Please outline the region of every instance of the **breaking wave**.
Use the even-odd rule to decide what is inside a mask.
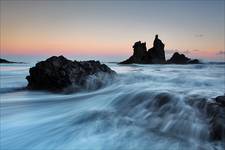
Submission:
[[[175,149],[204,149],[209,150],[218,149],[222,150],[225,145],[225,141],[212,141],[209,136],[209,125],[206,118],[194,107],[190,104],[189,99],[196,97],[202,97],[206,102],[212,98],[225,93],[224,76],[224,64],[177,65],[125,65],[107,64],[119,74],[113,81],[104,75],[99,82],[95,77],[90,77],[87,87],[91,89],[98,83],[104,81],[105,85],[97,90],[79,92],[67,94],[57,94],[53,93],[22,90],[13,90],[9,92],[4,90],[27,86],[25,77],[28,73],[29,66],[12,66],[2,67],[1,82],[1,113],[1,148],[6,149],[21,149],[25,150],[48,149],[106,149],[150,149],[154,150]],[[12,73],[13,68],[17,70]]]

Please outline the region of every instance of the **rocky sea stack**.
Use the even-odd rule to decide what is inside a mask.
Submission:
[[[193,59],[193,60],[187,57],[183,54],[179,54],[178,52],[175,52],[171,58],[166,62],[169,64],[198,64],[199,62],[199,60],[195,59]]]
[[[199,60],[195,59],[193,60],[189,58],[187,58],[184,54],[180,54],[177,52],[175,52],[171,58],[167,61],[166,60],[165,56],[165,52],[164,48],[165,46],[163,42],[158,38],[158,35],[156,35],[153,43],[153,47],[148,50],[147,51],[146,44],[147,43],[143,43],[140,41],[136,42],[133,46],[133,55],[129,58],[126,60],[122,62],[119,63],[122,64],[130,64],[134,63],[139,64],[177,64],[195,64],[199,63]]]
[[[29,70],[30,75],[25,78],[29,81],[27,87],[30,89],[48,90],[53,91],[72,90],[74,91],[82,89],[95,89],[100,87],[115,76],[116,72],[112,70],[107,66],[104,64],[102,64],[98,61],[73,61],[69,60],[62,56],[53,56],[44,61],[39,62],[33,67]]]

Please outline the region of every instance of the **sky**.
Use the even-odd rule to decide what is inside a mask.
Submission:
[[[147,42],[147,49],[151,48],[156,33],[165,45],[165,49],[167,60],[171,56],[173,52],[178,51],[183,53],[190,57],[211,61],[224,61],[225,49],[224,40],[225,42],[225,17],[224,10],[225,0],[167,0],[148,0],[133,0],[129,1],[125,0],[118,1],[90,0],[74,0],[76,1],[68,0],[63,1],[55,0],[43,0],[39,1],[19,0],[0,0],[0,31],[1,43],[0,47],[1,53],[1,57],[7,58],[21,58],[24,56],[32,57],[39,56],[64,55],[69,57],[84,58],[95,58],[100,59],[104,58],[110,61],[119,61],[124,59],[133,54],[132,45],[137,41]]]

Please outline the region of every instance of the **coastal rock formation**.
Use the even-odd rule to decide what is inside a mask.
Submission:
[[[146,44],[147,43],[141,43],[141,41],[136,42],[133,46],[133,55],[128,59],[122,62],[119,63],[122,64],[129,64],[133,63],[142,64],[162,64],[166,63],[165,57],[164,46],[164,45],[160,39],[158,39],[158,35],[156,35],[155,38],[153,45],[153,47],[147,51]]]
[[[164,45],[160,39],[158,39],[158,35],[156,35],[155,38],[153,45],[153,47],[152,48],[148,50],[148,56],[150,60],[151,63],[154,64],[162,64],[166,63],[164,48],[165,45]]]
[[[98,88],[103,85],[104,81],[110,79],[108,78],[113,78],[116,73],[107,66],[104,64],[102,64],[98,61],[81,61],[81,62],[69,60],[62,56],[53,56],[44,61],[39,62],[33,67],[29,70],[30,75],[25,78],[29,81],[27,87],[30,89],[38,89],[43,90],[58,91],[66,89],[78,90],[83,89],[93,89]]]
[[[199,112],[204,115],[209,124],[209,133],[210,139],[215,140],[225,140],[225,105],[224,107],[225,99],[225,95],[223,96],[219,96],[213,99],[211,100],[213,101],[208,101],[208,100],[204,98],[190,97],[187,99],[187,103],[193,107],[198,109]]]
[[[146,43],[141,43],[141,41],[136,42],[133,46],[133,55],[131,57],[126,60],[120,63],[123,64],[130,64],[135,63],[144,64],[148,62],[147,52]]]
[[[9,61],[5,59],[0,58],[0,63],[23,63],[21,62],[17,62]]]
[[[158,37],[158,35],[156,35],[153,43],[153,47],[151,48],[147,51],[146,44],[147,43],[143,43],[140,41],[136,42],[133,46],[133,54],[131,57],[124,61],[119,63],[120,64],[130,64],[134,63],[139,64],[196,64],[200,63],[199,60],[195,59],[193,59],[193,60],[187,57],[183,54],[179,54],[178,52],[175,52],[172,57],[168,60],[166,61],[165,57],[165,53],[164,49],[165,45],[164,44]]]
[[[169,60],[167,60],[167,63],[170,64],[198,64],[199,62],[199,60],[195,59],[193,60],[187,57],[183,54],[179,54],[178,52],[175,52]]]

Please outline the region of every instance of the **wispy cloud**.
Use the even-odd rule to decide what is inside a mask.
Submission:
[[[195,49],[193,50],[191,51],[193,52],[199,52],[201,50]]]
[[[168,50],[165,50],[166,53],[171,54],[175,53],[175,52],[179,50],[166,49]]]
[[[195,34],[195,37],[200,38],[204,36],[204,34]]]
[[[225,51],[219,51],[215,54],[218,55],[225,55]]]
[[[184,50],[172,49],[168,49],[164,51],[169,54],[173,54],[173,53],[177,52],[185,54],[190,54],[192,52],[189,50]]]

